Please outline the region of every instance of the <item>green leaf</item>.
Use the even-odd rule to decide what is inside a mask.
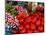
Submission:
[[[12,15],[15,16],[17,15],[17,12],[14,8],[11,12]]]
[[[5,6],[5,10],[9,12],[12,8],[12,4],[8,3],[6,3]]]

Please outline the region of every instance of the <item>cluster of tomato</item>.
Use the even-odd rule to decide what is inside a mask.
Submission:
[[[25,15],[25,14],[20,16],[19,14],[17,17],[20,22],[20,24],[19,29],[20,33],[25,33],[38,32],[43,32],[44,30],[44,17],[43,13],[38,12],[36,13],[30,13],[30,15],[29,16]]]
[[[36,11],[37,12],[30,12],[30,14],[28,15],[25,13],[19,13],[17,17],[18,21],[19,19],[20,25],[18,28],[19,28],[19,33],[30,33],[34,32],[32,33],[39,32],[44,32],[44,17],[43,8],[40,7],[39,9],[37,6]]]

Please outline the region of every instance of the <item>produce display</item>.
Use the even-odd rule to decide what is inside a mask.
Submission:
[[[9,2],[10,1],[6,2],[5,7],[5,32],[9,32],[11,34],[20,34],[33,33],[40,33],[44,32],[44,3],[36,2],[29,2],[19,1],[15,1]]]

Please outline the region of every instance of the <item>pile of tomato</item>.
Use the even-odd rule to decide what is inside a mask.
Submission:
[[[25,13],[22,13],[21,12],[17,15],[17,18],[19,20],[19,23],[20,24],[18,28],[18,33],[34,33],[37,32],[38,33],[38,32],[44,32],[44,14],[42,9],[36,9],[36,12],[30,12],[29,15]],[[38,10],[38,11],[37,11]],[[14,31],[14,30],[13,30]],[[15,33],[15,32],[14,33]]]

